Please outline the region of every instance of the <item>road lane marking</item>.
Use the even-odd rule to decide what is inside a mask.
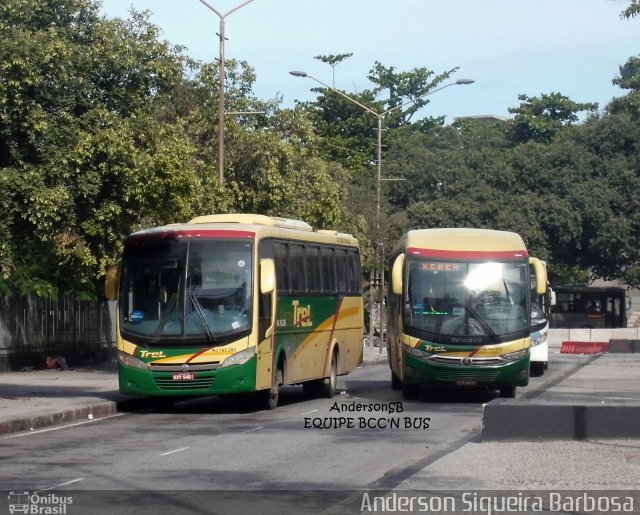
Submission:
[[[179,452],[189,449],[191,447],[185,447],[183,448],[177,449],[165,452],[166,453],[161,453],[160,456],[165,456]]]
[[[42,492],[51,490],[65,486],[84,480],[85,478],[82,477],[58,484],[50,487],[37,490],[37,492]]]
[[[264,426],[260,426],[258,427],[243,431],[243,433],[246,433],[256,431],[261,429],[265,427]]]
[[[69,424],[36,430],[32,430],[4,436],[0,439],[5,439],[16,438],[38,434],[47,432],[60,430],[64,429],[96,422],[105,420],[126,415],[126,413],[115,413],[117,414],[108,415],[103,417],[91,419]]]
[[[317,412],[319,411],[316,409],[300,414],[302,415],[306,415]]]

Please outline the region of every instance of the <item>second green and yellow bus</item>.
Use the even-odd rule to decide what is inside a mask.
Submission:
[[[538,290],[542,294],[546,288],[546,275],[540,261],[529,257],[525,244],[518,233],[478,229],[444,228],[415,230],[405,233],[392,252],[391,291],[388,301],[388,355],[393,389],[402,389],[405,399],[418,397],[420,387],[485,387],[499,390],[502,397],[514,397],[517,386],[527,386],[529,379],[530,320],[530,261]]]
[[[335,392],[337,376],[351,372],[362,362],[363,311],[360,257],[357,240],[352,235],[326,230],[314,231],[307,223],[290,219],[249,214],[199,216],[187,223],[169,225],[136,232],[126,239],[122,263],[107,279],[106,297],[118,299],[117,336],[119,384],[121,393],[149,396],[169,404],[181,397],[255,393],[265,408],[273,409],[277,406],[280,386],[288,384],[301,384],[307,394],[332,396]]]

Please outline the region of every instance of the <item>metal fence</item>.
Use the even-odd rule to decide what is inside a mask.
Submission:
[[[95,356],[101,350],[111,348],[115,340],[115,303],[104,300],[97,302],[80,301],[64,297],[57,300],[41,298],[34,296],[0,296],[0,368],[17,368],[21,366],[38,366],[45,355],[62,355],[71,362],[78,362],[91,356]]]

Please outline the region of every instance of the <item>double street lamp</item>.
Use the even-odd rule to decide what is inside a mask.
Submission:
[[[394,111],[416,102],[425,97],[448,87],[456,85],[467,85],[476,82],[470,79],[460,79],[446,84],[416,97],[406,102],[383,111],[378,112],[363,104],[357,100],[338,90],[328,85],[303,71],[290,71],[289,73],[296,77],[308,78],[320,84],[329,90],[341,96],[351,102],[357,105],[377,118],[377,191],[376,214],[376,237],[379,241],[380,235],[381,188],[382,176],[382,136],[383,120],[385,116]],[[380,337],[382,342],[383,332],[383,315],[381,306],[380,313]],[[380,352],[382,352],[382,343],[380,343]],[[396,179],[385,179],[388,180],[398,180]],[[371,328],[373,327],[373,323],[371,323]],[[373,329],[370,333],[373,334]]]
[[[219,30],[220,48],[220,53],[219,92],[218,123],[218,143],[219,147],[218,154],[218,161],[219,179],[221,186],[224,182],[224,133],[225,111],[225,62],[224,53],[225,31],[225,18],[254,0],[247,0],[225,13],[221,13],[204,0],[198,0],[217,15],[220,20]]]

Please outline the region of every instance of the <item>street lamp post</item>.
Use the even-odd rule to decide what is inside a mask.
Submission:
[[[219,179],[221,186],[224,182],[224,132],[225,110],[225,51],[224,47],[225,35],[225,18],[254,0],[246,0],[224,14],[221,13],[204,0],[198,0],[204,5],[216,14],[220,18],[219,29],[219,35],[220,41],[219,48],[220,56],[219,89],[218,126],[218,163]]]
[[[311,79],[344,98],[357,105],[377,118],[377,183],[376,194],[377,198],[376,207],[376,238],[380,240],[381,189],[382,175],[382,132],[383,120],[385,116],[394,111],[417,101],[425,97],[448,87],[456,85],[467,85],[476,81],[469,79],[459,79],[418,96],[413,99],[401,104],[380,112],[374,110],[342,92],[328,85],[303,71],[289,71],[292,76]],[[381,303],[379,316],[380,332],[380,352],[382,352],[383,330],[383,312]],[[372,344],[373,328],[373,324],[371,320],[370,325],[370,345]],[[397,179],[385,179],[388,180],[399,180]],[[377,247],[375,252],[378,253]],[[380,245],[380,241],[376,242]]]

